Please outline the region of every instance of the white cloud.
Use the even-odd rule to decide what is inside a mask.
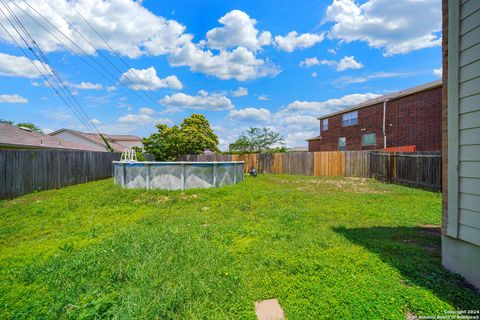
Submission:
[[[284,114],[298,114],[319,116],[330,113],[338,111],[350,106],[364,102],[375,98],[379,96],[379,94],[367,93],[365,94],[354,94],[346,95],[340,98],[336,98],[318,102],[314,101],[295,101],[289,104],[284,108],[280,112]]]
[[[103,89],[103,85],[101,84],[97,84],[89,82],[82,82],[79,84],[69,84],[71,88],[82,90],[99,90]]]
[[[265,101],[270,100],[269,96],[267,95],[262,95],[258,96],[257,100],[261,101]]]
[[[329,37],[347,42],[356,41],[366,41],[371,48],[383,48],[385,56],[407,53],[411,51],[441,45],[441,38],[439,34],[442,22],[441,3],[437,0],[407,0],[403,1],[371,0],[359,5],[352,0],[334,0],[332,4],[327,8],[325,20],[334,23],[329,33]],[[411,12],[421,13],[421,18],[416,14]]]
[[[154,67],[150,67],[146,69],[137,69],[131,68],[126,72],[122,74],[119,80],[130,88],[134,90],[156,90],[160,88],[165,88],[180,89],[184,88],[181,82],[176,76],[169,76],[163,79],[159,78],[156,71]]]
[[[263,46],[271,44],[272,38],[271,33],[267,31],[261,33],[255,28],[256,20],[249,17],[249,15],[242,11],[238,10],[232,10],[218,20],[223,26],[209,30],[206,35],[207,39],[205,43],[209,47],[213,49],[225,49],[242,46],[256,52]]]
[[[40,0],[32,0],[28,3],[33,7],[75,43],[89,54],[95,54],[95,49],[88,42],[70,27],[66,21],[59,17],[51,7],[60,13],[98,49],[110,51],[111,50],[91,28],[85,23],[80,15],[75,11],[74,6],[109,44],[114,50],[125,56],[136,58],[145,54],[157,55],[169,53],[175,48],[191,39],[190,35],[184,33],[185,27],[176,21],[157,16],[141,5],[143,1],[117,0],[103,1],[81,0],[77,1],[55,0],[44,1]],[[20,17],[27,29],[31,31],[33,36],[38,44],[45,52],[62,51],[66,50],[62,44],[37,25],[15,6],[10,6],[11,10]],[[24,3],[19,2],[18,6],[40,21],[42,20],[35,12]],[[18,37],[3,15],[0,20],[14,36]],[[0,29],[0,37],[10,41],[6,33]],[[70,47],[74,47],[69,41],[65,41],[61,35],[57,37],[64,41]]]
[[[282,124],[283,125],[296,125],[305,128],[305,127],[310,128],[319,126],[318,125],[318,121],[315,116],[301,115],[287,115],[285,116],[279,115],[278,123]]]
[[[239,87],[238,89],[232,92],[232,95],[235,97],[247,96],[248,94],[248,89],[244,87]]]
[[[51,70],[50,66],[46,65],[44,66],[40,61],[36,60],[31,61],[25,57],[8,55],[9,54],[0,53],[0,76],[22,77],[31,79],[36,78],[41,76],[41,73],[34,67],[36,66],[42,73],[47,74],[51,74]]]
[[[271,63],[262,59],[257,59],[253,52],[244,47],[240,46],[231,51],[225,51],[221,50],[219,54],[214,54],[209,50],[202,50],[199,46],[192,43],[188,43],[174,52],[169,57],[169,61],[172,66],[189,66],[191,71],[200,72],[208,75],[212,75],[223,80],[234,79],[242,81],[268,76],[276,76],[280,71],[278,67]]]
[[[365,66],[361,63],[355,60],[354,56],[346,56],[340,60],[336,68],[337,71],[343,71],[349,69],[360,69],[364,67]]]
[[[164,105],[168,107],[172,110],[188,109],[199,110],[206,110],[215,111],[230,110],[234,108],[234,106],[229,98],[221,94],[211,94],[201,89],[196,96],[180,93],[165,96],[160,102]]]
[[[437,68],[433,70],[433,75],[434,75],[440,78],[442,77],[442,67],[438,68],[437,70]]]
[[[243,108],[245,109],[234,110],[230,111],[228,116],[232,119],[236,120],[245,121],[260,121],[265,122],[269,120],[271,115],[269,110],[264,108]]]
[[[91,118],[91,122],[93,125],[97,125],[96,126],[101,124],[101,121],[99,119],[95,118],[93,118],[92,120]]]
[[[285,36],[275,36],[275,44],[278,49],[289,52],[292,52],[297,49],[303,49],[311,47],[320,42],[324,40],[324,34],[317,34],[305,33],[300,35],[295,31],[291,31]]]
[[[403,77],[407,76],[412,75],[411,73],[403,72],[376,72],[376,73],[360,76],[347,76],[341,77],[333,81],[336,84],[342,84],[363,83],[371,80],[388,78]]]
[[[318,63],[317,64],[327,65],[328,66],[333,67],[338,71],[344,71],[348,69],[360,69],[364,67],[364,66],[361,62],[356,61],[354,56],[345,56],[345,57],[340,60],[341,61],[330,60],[326,60],[318,61],[317,59]]]
[[[299,66],[303,67],[307,67],[307,68],[311,67],[315,65],[319,65],[320,63],[320,62],[317,57],[312,57],[314,58],[306,58],[299,63]]]
[[[152,115],[155,113],[155,110],[151,108],[143,107],[144,108],[140,108],[139,113],[139,114]]]
[[[39,12],[85,52],[92,55],[96,53],[93,47],[50,8],[49,4],[64,17],[99,50],[111,51],[110,47],[86,24],[74,8],[78,10],[118,54],[132,58],[138,58],[145,55],[155,56],[167,55],[172,66],[189,66],[191,71],[198,72],[224,79],[234,79],[242,81],[268,76],[276,76],[280,69],[267,59],[257,59],[256,54],[262,46],[271,44],[271,32],[259,32],[255,27],[256,21],[240,10],[231,11],[219,20],[224,25],[207,32],[207,39],[194,43],[193,35],[186,33],[186,27],[176,21],[157,16],[142,6],[142,1],[122,0],[97,1],[89,0],[68,1],[64,0],[32,0],[28,3]],[[68,49],[27,17],[23,21],[34,37],[39,45],[45,52],[64,51],[80,51],[67,41]],[[38,15],[24,3],[17,4],[32,16],[42,20]],[[11,6],[13,12],[22,17],[26,16],[15,6]],[[6,33],[0,30],[0,38],[10,41]],[[173,88],[179,88],[179,82],[171,78]],[[219,50],[218,54],[206,49],[205,45]],[[4,17],[0,17],[0,22],[8,25]]]
[[[317,77],[317,72],[312,72],[311,75],[313,77]]]
[[[11,94],[1,94],[0,97],[0,103],[18,103],[23,104],[28,103],[28,99],[25,98],[20,96],[17,94],[9,95]]]
[[[153,117],[147,114],[128,114],[126,115],[121,117],[117,120],[121,123],[129,123],[141,125],[149,124],[153,122],[154,121]]]
[[[150,108],[141,108],[138,113],[134,113],[128,114],[119,118],[118,121],[119,124],[128,125],[135,125],[138,127],[135,129],[139,129],[138,126],[140,125],[144,125],[160,123],[164,123],[169,125],[173,124],[171,120],[167,118],[158,118],[154,117],[155,111]]]

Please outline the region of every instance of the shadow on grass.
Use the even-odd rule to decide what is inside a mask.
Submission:
[[[424,226],[426,227],[383,227],[361,228],[334,228],[334,230],[353,243],[362,246],[371,252],[377,254],[382,260],[398,270],[403,276],[402,283],[407,286],[417,285],[429,290],[441,299],[448,302],[458,310],[474,309],[480,307],[480,294],[460,276],[450,272],[443,268],[441,264],[441,236],[439,227]]]

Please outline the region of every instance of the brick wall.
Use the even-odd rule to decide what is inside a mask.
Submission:
[[[386,123],[387,147],[394,147],[410,145],[417,145],[417,151],[441,151],[442,139],[442,88],[438,87],[387,102]],[[383,103],[379,103],[358,110],[358,125],[342,127],[342,113],[329,117],[329,130],[321,132],[321,139],[309,141],[309,151],[329,151],[338,150],[338,137],[346,137],[346,150],[359,150],[380,149],[384,147],[383,138]],[[362,146],[362,136],[367,133],[376,133],[376,146]]]

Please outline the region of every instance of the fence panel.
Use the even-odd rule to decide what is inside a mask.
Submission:
[[[111,177],[113,173],[112,168],[112,161],[120,159],[120,153],[97,152],[83,151],[42,149],[32,150],[0,149],[0,199],[8,199],[38,190],[55,189],[75,184]]]
[[[345,151],[345,177],[370,177],[369,154],[371,153],[368,151]]]
[[[441,156],[440,152],[415,152],[413,153],[371,153],[370,158],[370,169],[374,178],[383,181],[412,187],[421,188],[432,191],[441,191]]]
[[[282,159],[282,173],[286,174],[297,175],[313,175],[313,170],[314,158],[313,153],[309,152],[291,152],[287,153],[284,153],[281,155]]]
[[[345,161],[344,152],[336,151],[329,152],[314,152],[314,176],[345,176]]]
[[[248,173],[252,167],[256,168],[258,171],[259,165],[259,154],[238,154],[236,155],[232,155],[232,161],[244,161],[244,173]]]

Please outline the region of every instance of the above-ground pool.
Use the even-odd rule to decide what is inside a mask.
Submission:
[[[173,190],[182,190],[196,188],[214,188],[237,183],[243,181],[244,177],[243,167],[244,169],[244,161],[219,162],[141,162],[113,161],[114,171],[114,182],[125,188],[154,189]]]

